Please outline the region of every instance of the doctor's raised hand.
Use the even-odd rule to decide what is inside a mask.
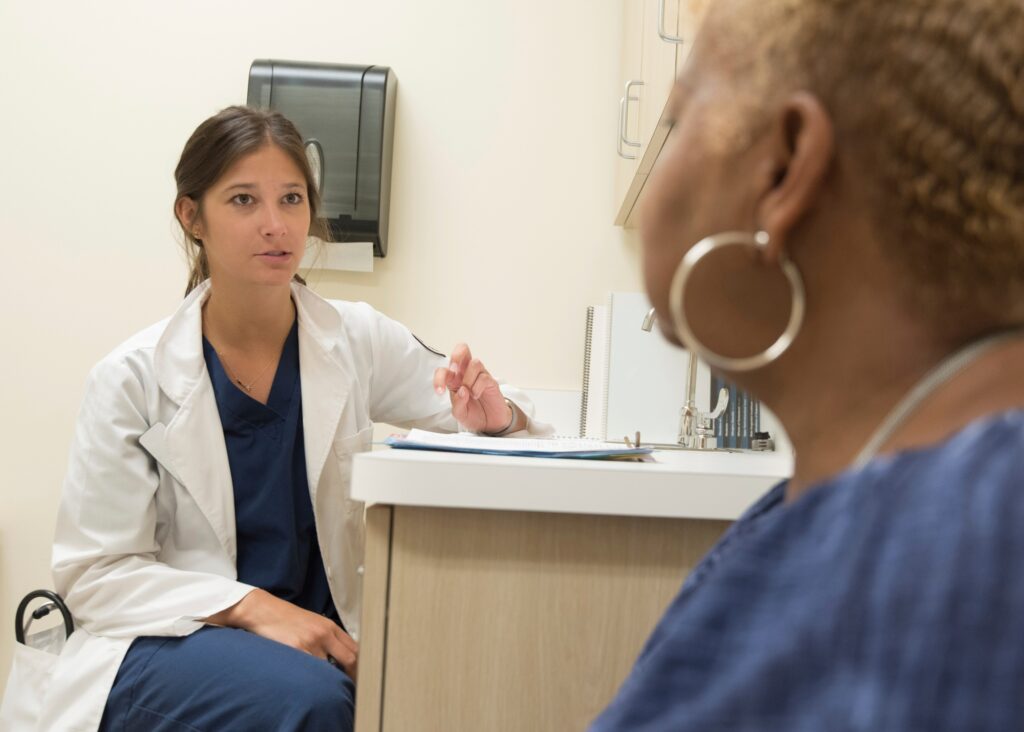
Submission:
[[[466,429],[492,436],[501,436],[527,428],[527,418],[514,402],[504,396],[496,380],[479,359],[474,358],[468,346],[462,342],[454,348],[448,366],[436,368],[434,376],[434,388],[439,395],[447,391],[450,399],[453,417]]]

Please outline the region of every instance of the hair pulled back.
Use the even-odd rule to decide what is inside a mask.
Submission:
[[[306,192],[311,218],[309,235],[328,240],[326,223],[319,217],[320,198],[305,150],[302,136],[292,122],[277,111],[240,106],[230,106],[202,122],[187,141],[175,170],[177,192],[175,204],[185,196],[196,203],[195,220],[201,219],[204,195],[238,160],[269,144],[278,147],[292,160],[301,172],[306,183]],[[209,276],[209,267],[202,241],[194,237],[191,227],[180,221],[184,239],[184,247],[190,268],[186,294]]]

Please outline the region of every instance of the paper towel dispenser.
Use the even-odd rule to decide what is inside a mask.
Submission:
[[[247,102],[249,106],[275,109],[291,119],[304,137],[316,173],[319,166],[322,213],[326,218],[334,240],[339,242],[372,241],[375,256],[386,257],[388,241],[388,222],[393,141],[396,77],[388,67],[378,66],[326,64],[271,60],[255,60],[250,68]]]

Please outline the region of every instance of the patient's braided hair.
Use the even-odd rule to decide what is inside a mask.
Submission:
[[[1024,323],[1024,0],[740,0],[708,22],[723,23],[730,57],[749,59],[733,69],[743,81],[768,94],[790,79],[819,97],[832,113],[840,146],[852,151],[870,186],[875,227],[908,276],[908,286],[916,305],[957,326],[985,327]]]

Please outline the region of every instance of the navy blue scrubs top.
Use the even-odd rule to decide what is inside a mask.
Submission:
[[[204,337],[203,349],[222,423],[233,486],[237,543],[237,572],[239,581],[262,589],[308,610],[326,615],[338,622],[338,616],[331,597],[318,542],[308,484],[304,448],[297,321],[287,337],[266,405],[262,404],[241,390],[227,374],[213,347]]]

